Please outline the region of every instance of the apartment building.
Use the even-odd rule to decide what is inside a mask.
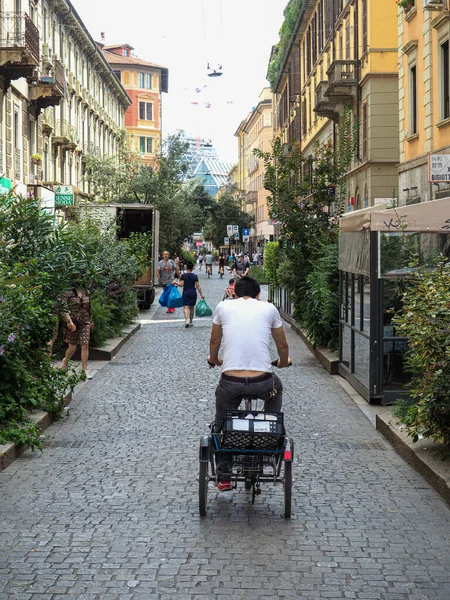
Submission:
[[[399,157],[397,136],[398,128],[397,21],[398,5],[392,0],[304,0],[290,45],[279,70],[274,99],[275,130],[285,141],[298,140],[305,156],[313,154],[316,142],[329,142],[336,147],[337,135],[345,105],[350,108],[353,123],[359,125],[354,158],[347,175],[347,210],[354,210],[380,203],[397,195],[397,168]]]
[[[143,164],[152,164],[162,142],[162,93],[168,93],[168,69],[164,67],[142,60],[133,54],[134,48],[126,43],[117,45],[104,45],[100,46],[108,63],[132,100],[132,104],[128,109],[125,115],[125,125],[128,132],[132,135],[135,142],[135,149],[141,154]]]
[[[235,134],[238,139],[238,151],[239,157],[236,175],[239,189],[245,191],[242,197],[243,209],[251,215],[255,222],[250,241],[252,248],[263,247],[265,242],[274,239],[274,226],[269,216],[267,201],[269,193],[264,187],[264,161],[254,155],[254,150],[257,149],[263,152],[269,152],[271,148],[271,142],[273,138],[272,95],[270,88],[264,88],[260,94],[257,104],[249,114],[246,119],[241,122]]]
[[[0,165],[1,185],[4,190],[13,188],[17,193],[33,192],[49,206],[75,204],[80,198],[89,196],[89,187],[84,179],[85,157],[87,153],[102,155],[116,154],[116,135],[124,125],[124,115],[131,101],[69,0],[0,0]]]
[[[400,204],[411,204],[450,196],[450,56],[449,51],[450,23],[449,0],[416,0],[410,2],[399,12],[398,25],[399,67],[400,155],[399,177]]]

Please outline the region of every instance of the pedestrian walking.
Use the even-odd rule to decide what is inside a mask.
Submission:
[[[68,345],[62,365],[63,369],[68,369],[68,362],[77,349],[78,344],[81,346],[81,367],[86,373],[89,354],[89,348],[90,332],[94,327],[94,323],[91,319],[91,312],[90,291],[79,288],[75,288],[63,295],[67,306],[67,311],[62,312],[66,324],[63,337],[64,342]]]
[[[204,296],[196,274],[192,272],[194,267],[192,262],[188,261],[186,264],[186,272],[182,274],[179,282],[174,281],[174,285],[178,286],[183,288],[183,307],[185,319],[185,328],[192,327],[193,325],[194,311],[197,300],[197,290],[203,300]]]
[[[163,251],[163,259],[159,261],[158,266],[156,272],[159,282],[163,287],[165,289],[167,285],[171,285],[176,277],[179,277],[179,272],[174,261],[170,259],[170,255],[168,251]],[[176,309],[174,308],[168,308],[166,313],[174,313]]]
[[[199,256],[199,269],[202,270],[203,255],[201,253]]]
[[[259,257],[258,252],[255,251],[252,258],[253,262],[253,266],[258,266],[259,262]]]

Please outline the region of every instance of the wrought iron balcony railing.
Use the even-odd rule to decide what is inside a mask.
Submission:
[[[39,64],[40,55],[39,46],[39,33],[37,28],[27,14],[23,12],[0,12],[0,64],[4,65],[12,62],[16,62],[7,50],[20,50],[24,51],[21,62],[27,61],[27,58],[32,60],[32,64],[36,66]]]

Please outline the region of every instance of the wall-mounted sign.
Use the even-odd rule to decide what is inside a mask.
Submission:
[[[59,185],[61,186],[54,186],[55,198],[55,206],[74,206],[74,199],[73,186]]]
[[[450,154],[430,154],[428,157],[428,182],[450,182]]]

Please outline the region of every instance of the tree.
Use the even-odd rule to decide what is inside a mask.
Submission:
[[[104,156],[99,156],[94,153],[90,153],[86,154],[86,170],[85,179],[90,184],[92,193],[96,196],[97,200],[103,202],[120,202],[125,200],[130,194],[131,185],[134,179],[139,173],[141,166],[141,156],[132,148],[132,137],[124,128],[118,132],[116,139],[117,143],[117,156],[108,155]]]
[[[240,231],[244,228],[248,228],[252,223],[252,217],[247,213],[241,210],[239,201],[231,194],[226,192],[220,196],[219,200],[213,202],[211,207],[209,216],[206,221],[204,228],[204,233],[205,239],[211,240],[214,246],[218,248],[223,244],[223,239],[226,235],[227,231],[227,225],[230,224],[238,225]]]

